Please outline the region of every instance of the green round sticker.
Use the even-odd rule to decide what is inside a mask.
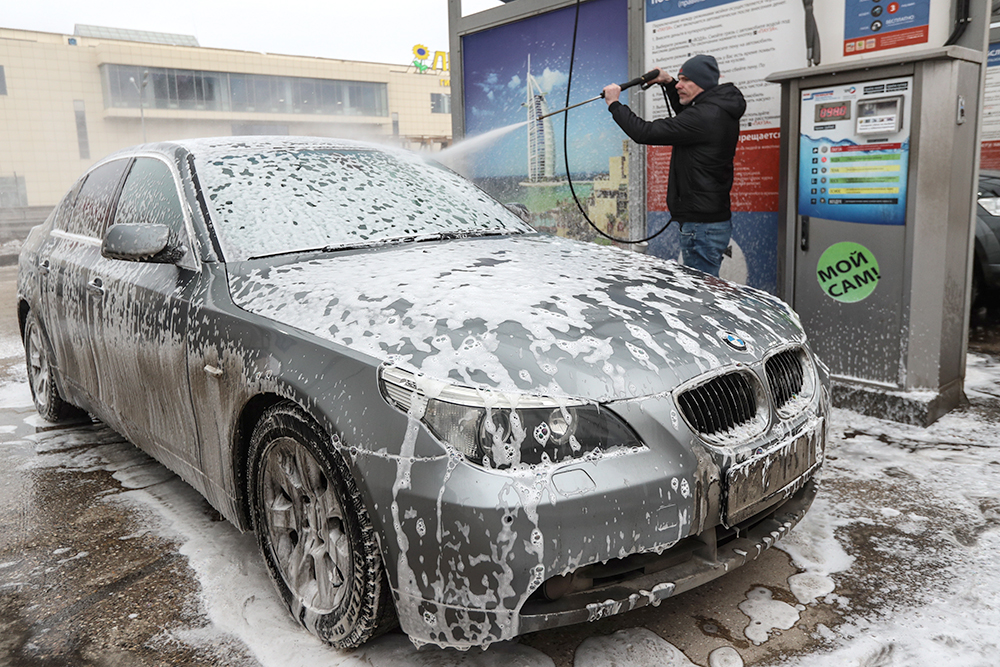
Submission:
[[[872,252],[862,245],[852,242],[839,242],[827,248],[820,257],[817,267],[817,279],[824,292],[833,299],[845,303],[859,302],[869,296],[875,289],[880,277],[878,263]]]

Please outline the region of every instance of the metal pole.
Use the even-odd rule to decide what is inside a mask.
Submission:
[[[144,90],[148,82],[148,71],[144,71],[142,78],[141,85],[136,82],[134,77],[129,77],[130,81],[136,89],[139,95],[140,111],[141,125],[142,131],[143,143],[147,142],[144,118]]]

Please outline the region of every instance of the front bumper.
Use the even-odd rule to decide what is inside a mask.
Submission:
[[[817,482],[811,478],[798,492],[778,506],[747,521],[747,528],[738,531],[718,526],[672,549],[660,558],[668,564],[660,570],[660,561],[654,560],[644,567],[632,578],[567,596],[555,601],[529,600],[519,613],[519,633],[526,633],[566,625],[596,620],[649,605],[657,606],[662,600],[698,587],[758,558],[803,518],[817,494]]]
[[[414,598],[394,590],[398,609],[422,610],[417,617],[400,614],[402,628],[416,645],[427,643],[462,649],[510,639],[518,635],[574,624],[594,621],[650,605],[657,606],[664,600],[702,585],[759,558],[803,518],[815,499],[818,486],[816,480],[810,478],[797,493],[736,529],[726,529],[720,525],[695,537],[691,537],[659,556],[655,554],[639,554],[600,565],[600,569],[626,571],[628,575],[612,577],[615,581],[549,601],[539,594],[530,597],[519,610],[473,609]],[[446,622],[448,628],[442,628],[441,620]]]
[[[724,473],[702,448],[639,451],[569,468],[590,473],[578,479],[593,481],[593,488],[560,488],[559,476],[565,469],[541,471],[535,479],[514,480],[496,471],[489,473],[459,464],[444,472],[442,462],[414,463],[409,488],[398,490],[395,516],[387,517],[399,532],[381,538],[398,542],[388,545],[390,582],[402,628],[417,645],[427,643],[458,648],[484,646],[530,632],[602,618],[652,604],[705,583],[759,557],[803,517],[817,493],[813,476],[822,463],[827,425],[822,417],[811,417],[755,460],[770,462],[763,466],[733,466]],[[742,511],[734,522],[725,518],[729,488],[737,474],[746,481],[763,483],[756,501],[738,505],[753,509],[752,516]],[[814,450],[814,458],[791,479],[773,457],[778,452]]]

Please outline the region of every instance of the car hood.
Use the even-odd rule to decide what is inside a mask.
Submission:
[[[601,402],[658,394],[716,367],[759,359],[763,351],[780,343],[804,338],[796,317],[783,303],[768,294],[721,280],[670,262],[632,252],[538,234],[419,243],[337,253],[295,261],[258,260],[228,266],[231,295],[240,308],[435,379],[499,391],[577,398]],[[725,340],[731,334],[747,343],[742,352]]]

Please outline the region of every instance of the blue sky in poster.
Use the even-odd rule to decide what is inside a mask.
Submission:
[[[528,119],[525,107],[527,61],[530,53],[532,74],[548,92],[547,99],[550,111],[565,107],[575,13],[574,6],[562,9],[462,37],[463,52],[466,136],[471,137]],[[598,95],[606,84],[628,80],[627,0],[592,0],[581,5],[570,104]],[[607,173],[609,156],[620,155],[625,136],[612,119],[602,99],[570,111],[568,120],[570,169],[574,175],[588,173]],[[473,176],[518,176],[527,174],[527,137],[525,128],[517,128],[482,150],[471,165]],[[563,137],[565,113],[552,117],[556,148],[556,175],[564,174]]]

